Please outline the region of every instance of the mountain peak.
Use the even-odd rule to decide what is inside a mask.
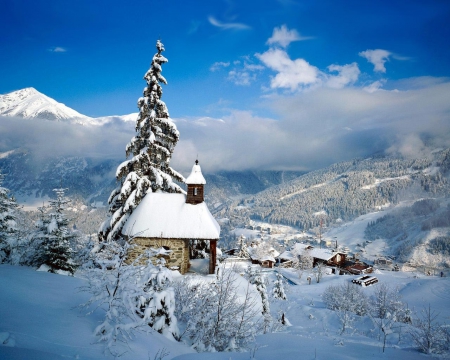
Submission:
[[[0,115],[7,116],[15,116],[30,119],[37,118],[41,118],[49,120],[57,120],[57,121],[77,118],[80,119],[85,119],[87,117],[47,96],[41,93],[33,87],[29,87],[15,91],[0,96]]]

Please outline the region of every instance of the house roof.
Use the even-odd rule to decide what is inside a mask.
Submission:
[[[209,210],[204,202],[195,205],[186,203],[186,195],[180,194],[157,192],[149,192],[143,199],[127,220],[122,230],[123,235],[156,238],[193,239],[203,239],[208,240],[215,239],[219,239],[220,233],[220,226],[211,214]]]
[[[295,250],[300,252],[307,251],[310,256],[314,258],[323,260],[328,261],[335,256],[338,252],[333,251],[329,249],[320,249],[315,248],[308,244],[306,244],[298,243],[293,246]]]
[[[295,259],[295,256],[289,251],[285,251],[277,257],[280,259],[285,260],[290,260]]]
[[[191,185],[204,184],[202,185],[206,184],[206,181],[202,174],[201,168],[199,164],[198,166],[198,161],[196,161],[195,166],[194,164],[191,173],[186,180],[186,184]]]

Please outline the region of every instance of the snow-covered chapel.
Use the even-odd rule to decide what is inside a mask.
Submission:
[[[209,273],[214,274],[216,262],[216,247],[220,234],[220,226],[210,212],[204,200],[204,187],[206,182],[197,160],[189,176],[186,180],[187,188],[187,194],[180,193],[148,192],[127,220],[122,230],[122,235],[136,234],[132,241],[135,246],[130,251],[128,255],[128,261],[132,261],[148,248],[164,248],[172,251],[166,260],[169,268],[177,268],[184,275],[189,269],[190,265],[189,260],[189,240],[205,240],[209,242],[210,246]]]

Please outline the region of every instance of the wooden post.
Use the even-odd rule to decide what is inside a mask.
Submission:
[[[217,240],[210,240],[210,255],[209,270],[209,274],[213,274],[215,273],[216,261],[216,248]]]

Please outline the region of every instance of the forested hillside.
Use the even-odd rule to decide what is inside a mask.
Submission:
[[[423,197],[432,197],[448,195],[449,191],[448,175],[450,166],[450,149],[446,149],[435,152],[429,158],[408,159],[389,157],[377,157],[366,159],[359,159],[335,164],[323,169],[306,174],[290,181],[270,188],[231,206],[221,212],[222,216],[238,216],[241,222],[251,219],[294,226],[304,229],[308,229],[317,226],[322,219],[324,225],[332,223],[339,219],[348,220],[390,204],[395,204],[404,199],[413,199]]]

